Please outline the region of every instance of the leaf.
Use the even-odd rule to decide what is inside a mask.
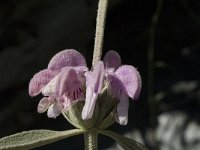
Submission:
[[[145,146],[140,143],[129,138],[123,136],[111,131],[102,130],[98,130],[99,133],[107,136],[112,138],[117,142],[118,142],[119,145],[126,150],[148,150]]]
[[[42,130],[36,130],[26,131],[12,135],[0,139],[0,150],[21,150],[25,150],[34,148],[48,144],[64,139],[69,137],[84,133],[86,131],[79,129],[72,129],[74,130],[60,131]]]

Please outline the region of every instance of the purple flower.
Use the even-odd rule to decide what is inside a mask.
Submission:
[[[84,99],[83,90],[85,79],[84,74],[87,70],[85,58],[78,51],[71,49],[69,50],[65,50],[58,53],[51,59],[49,63],[48,68],[41,71],[35,74],[31,80],[29,84],[29,95],[31,96],[35,96],[41,93],[45,96],[45,97],[41,99],[38,105],[38,113],[42,113],[48,110],[47,115],[52,118],[56,118],[61,112],[65,111],[71,106],[75,104],[78,100],[82,100]]]
[[[121,59],[119,55],[119,54],[114,51],[110,51],[105,55],[104,60],[105,68],[112,70],[113,71],[107,71],[107,72],[106,76],[109,83],[109,88],[114,97],[118,98],[120,101],[117,107],[117,122],[122,125],[126,125],[128,121],[128,113],[129,101],[129,97],[132,99],[137,99],[140,93],[141,89],[141,78],[139,74],[139,73],[135,67],[128,65],[122,65],[121,67]]]
[[[85,120],[92,118],[96,103],[99,94],[101,94],[103,88],[108,88],[108,90],[112,95],[115,98],[119,99],[119,103],[117,107],[117,114],[116,121],[122,125],[126,125],[128,121],[128,115],[129,97],[132,99],[137,99],[140,93],[141,87],[141,78],[137,69],[132,66],[128,65],[121,65],[121,60],[120,56],[117,52],[113,51],[109,51],[104,57],[103,61],[99,61],[94,65],[90,71],[87,70],[85,58],[78,51],[70,49],[62,51],[57,54],[51,59],[47,68],[41,71],[34,75],[30,82],[29,87],[29,92],[30,96],[35,96],[41,93],[45,96],[39,101],[38,107],[38,112],[42,113],[48,110],[47,113],[48,117],[55,118],[61,113],[67,111],[71,106],[75,104],[79,101],[85,99],[85,104],[82,111],[82,119]]]
[[[98,95],[99,94],[101,93],[102,87],[107,85],[104,83],[108,83],[108,87],[110,90],[113,96],[120,100],[120,101],[117,107],[117,122],[118,122],[122,125],[126,125],[128,121],[128,115],[129,97],[133,99],[137,99],[140,93],[141,87],[141,78],[138,71],[133,66],[127,65],[122,65],[121,67],[121,59],[119,55],[119,54],[114,51],[109,51],[105,56],[103,62],[101,61],[97,62],[93,67],[93,70],[85,73],[86,79],[86,88],[87,86],[86,93],[85,106],[83,107],[82,116],[83,119],[89,119],[92,117]]]

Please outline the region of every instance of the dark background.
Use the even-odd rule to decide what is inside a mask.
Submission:
[[[110,0],[105,33],[104,53],[109,50],[116,50],[121,56],[124,64],[134,65],[140,71],[143,81],[143,88],[139,100],[130,102],[129,118],[129,122],[127,126],[120,126],[116,124],[111,127],[112,130],[122,134],[129,133],[136,130],[140,133],[142,141],[150,148],[154,148],[155,144],[149,137],[149,131],[160,129],[159,118],[163,114],[173,114],[180,113],[186,115],[187,121],[183,122],[184,128],[179,132],[183,131],[191,121],[196,123],[198,132],[200,128],[199,120],[200,116],[200,90],[199,86],[200,76],[199,68],[200,64],[200,1],[196,0],[165,0],[160,15],[155,32],[155,48],[154,78],[155,108],[150,107],[147,101],[148,89],[147,91],[148,69],[147,52],[149,48],[149,30],[151,26],[152,17],[156,10],[157,5],[157,1],[153,0]],[[29,81],[35,73],[47,66],[48,62],[52,56],[61,50],[73,48],[79,51],[86,57],[89,68],[91,65],[94,40],[97,6],[97,0],[7,0],[1,0],[0,3],[0,137],[6,136],[18,132],[26,130],[35,129],[67,130],[74,128],[60,115],[56,120],[50,119],[45,114],[38,114],[36,110],[41,96],[31,98],[28,94],[28,85]],[[38,149],[44,150],[47,149],[83,149],[83,136],[77,136]],[[115,142],[105,137],[100,137],[99,144],[101,149],[106,149]],[[155,141],[162,145],[163,141],[157,137]],[[150,110],[155,110],[155,115],[153,119]],[[181,141],[181,145],[187,145],[187,142]],[[151,124],[151,120],[155,120],[157,124]],[[200,143],[198,137],[195,144]]]

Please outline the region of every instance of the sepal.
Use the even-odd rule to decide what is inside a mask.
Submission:
[[[94,110],[93,114],[91,118],[86,120],[83,120],[82,116],[82,112],[85,102],[86,101],[82,100],[76,101],[78,102],[67,110],[68,111],[63,112],[64,117],[73,125],[78,128],[83,129],[89,129],[94,128],[101,129],[105,129],[112,125],[115,121],[117,109],[117,105],[119,101],[113,98],[111,94],[107,91],[107,87],[105,87],[101,92],[98,97]]]

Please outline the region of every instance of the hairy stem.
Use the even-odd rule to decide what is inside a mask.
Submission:
[[[96,22],[96,31],[95,40],[93,56],[93,66],[95,62],[101,59],[103,43],[104,33],[105,24],[106,20],[107,9],[108,5],[108,0],[99,0],[98,9],[97,17]]]
[[[150,122],[151,126],[155,126],[156,124],[156,111],[155,113],[156,107],[155,109],[156,105],[154,99],[154,53],[155,37],[156,29],[159,18],[162,8],[164,1],[165,0],[157,0],[157,7],[155,13],[153,15],[151,24],[149,32],[149,40],[148,57],[148,100],[149,108],[150,118]]]
[[[85,150],[98,150],[98,134],[96,130],[94,129],[90,129],[92,130],[88,130],[84,135],[85,145]]]

